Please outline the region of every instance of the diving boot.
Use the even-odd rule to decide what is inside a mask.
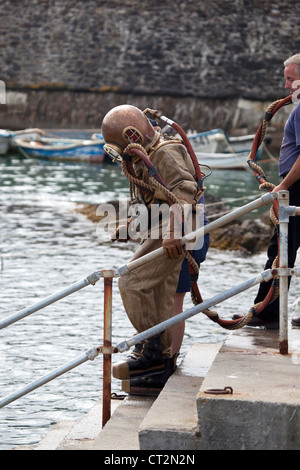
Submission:
[[[176,369],[176,362],[178,355],[177,353],[172,357],[164,360],[165,366],[164,371],[158,374],[154,375],[149,375],[141,377],[135,377],[128,380],[122,380],[122,390],[132,395],[149,396],[158,396],[161,391],[165,385],[170,376],[173,374]]]
[[[113,376],[118,379],[128,379],[128,378],[146,375],[150,375],[162,372],[164,369],[165,365],[160,345],[160,336],[155,336],[135,345],[132,351],[125,360],[120,361],[113,365]]]

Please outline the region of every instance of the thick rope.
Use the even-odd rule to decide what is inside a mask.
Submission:
[[[291,95],[284,99],[273,102],[267,109],[265,117],[256,134],[253,143],[252,148],[247,160],[248,164],[253,171],[260,184],[259,190],[266,189],[271,192],[276,186],[271,183],[267,182],[265,173],[255,161],[257,152],[265,137],[268,125],[274,114],[283,106],[291,103]],[[253,316],[258,314],[264,309],[266,304],[274,302],[278,296],[279,291],[278,284],[278,275],[273,280],[271,288],[264,301],[256,304],[251,307],[248,313],[238,320],[221,320],[217,312],[207,309],[202,312],[213,321],[225,329],[234,330],[244,327],[252,320]],[[197,282],[192,282],[191,295],[193,303],[197,305],[203,302],[201,295],[198,289]],[[185,255],[192,270],[198,277],[199,267],[189,252],[185,248]],[[278,220],[277,211],[274,203],[270,211],[270,217],[275,226],[278,224]],[[156,180],[153,183],[153,178],[149,178],[154,187],[160,186],[160,189],[166,194],[167,189]],[[275,258],[272,268],[278,266],[278,257]],[[173,195],[169,191],[168,197],[173,201]],[[145,149],[139,145],[141,151],[147,155]],[[126,151],[130,151],[133,147],[129,148],[127,147]],[[141,184],[140,179],[137,184]],[[135,144],[129,144],[135,146]]]
[[[274,184],[267,182],[265,173],[262,169],[256,162],[256,158],[257,152],[265,137],[269,122],[277,111],[283,106],[290,104],[292,101],[292,94],[287,97],[273,102],[267,109],[264,118],[255,135],[251,151],[248,157],[247,162],[249,166],[253,171],[254,175],[260,183],[259,190],[266,190],[270,192],[275,188]],[[266,306],[275,301],[279,294],[278,280],[279,276],[274,276],[270,289],[265,299],[257,304],[253,305],[252,309],[256,315],[263,311]],[[276,199],[270,209],[270,218],[275,227],[279,224],[278,216],[278,202]],[[279,265],[279,257],[277,256],[273,263],[272,268],[277,268]]]
[[[149,183],[146,183],[128,172],[127,162],[123,160],[122,163],[123,174],[129,179],[130,183],[143,188],[154,193],[155,189],[159,188],[171,203],[181,205],[179,201],[173,193],[168,190],[168,188],[155,178],[153,176],[149,176]],[[206,315],[209,319],[218,324],[224,329],[233,330],[241,328],[251,321],[254,312],[251,309],[243,318],[236,320],[224,320],[220,318],[217,312],[206,308],[202,313]],[[197,285],[197,280],[199,272],[199,267],[191,253],[183,247],[184,253],[189,265],[189,270],[193,277],[193,281],[191,281],[191,297],[194,304],[195,305],[201,304],[203,301]],[[136,149],[142,152],[147,158],[148,156],[146,150],[138,144],[129,144],[124,151],[124,153],[137,155],[133,152]]]

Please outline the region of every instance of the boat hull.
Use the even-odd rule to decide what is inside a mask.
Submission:
[[[32,141],[36,141],[38,140],[45,135],[44,131],[41,130],[37,128],[33,128],[35,129],[27,129],[16,131],[13,132],[12,136],[10,141],[9,150],[13,151],[17,149],[16,142],[17,139],[22,140]]]
[[[227,153],[217,153],[195,152],[200,165],[206,165],[213,169],[226,169],[231,170],[238,169],[248,169],[249,167],[247,160],[251,151],[246,150],[241,152]],[[256,154],[256,161],[260,162],[260,163],[268,161],[277,161],[268,150],[265,144],[262,143]]]
[[[41,139],[41,141],[25,142],[20,139],[16,139],[16,145],[19,151],[27,158],[41,159],[66,162],[77,162],[98,163],[102,163],[104,159],[104,142],[92,140],[88,141],[79,141],[75,139],[64,140],[52,139],[45,140]]]
[[[7,152],[8,151],[12,135],[12,134],[10,131],[6,130],[2,129],[4,130],[0,130],[0,155],[5,155]]]
[[[234,137],[228,137],[222,129],[215,129],[210,131],[189,135],[188,137],[194,149],[200,165],[208,166],[212,169],[247,169],[248,165],[247,160],[253,144],[254,135],[249,135]],[[255,157],[261,161],[264,159],[274,159],[263,142]]]
[[[247,160],[249,153],[245,152],[228,154],[216,153],[207,153],[195,152],[200,165],[208,166],[212,169],[245,169],[248,167]]]
[[[7,153],[10,143],[10,137],[0,137],[0,155],[5,155]]]

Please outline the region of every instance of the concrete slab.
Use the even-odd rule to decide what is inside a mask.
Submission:
[[[231,333],[217,356],[201,386],[197,399],[198,421],[202,439],[202,449],[228,450],[247,449],[253,450],[300,449],[300,370],[298,357],[300,342],[300,330],[289,330],[289,355],[279,355],[279,335],[278,330],[263,330],[256,328],[244,328]],[[233,388],[233,394],[227,395],[216,395],[206,392],[211,389],[223,389],[228,386]]]
[[[220,342],[215,344],[195,344],[175,372],[170,378],[162,391],[149,411],[141,425],[139,433],[140,450],[195,450],[201,448],[201,442],[197,418],[196,397],[202,382],[217,353],[221,346]]]
[[[63,440],[78,422],[77,421],[65,420],[67,421],[62,421],[53,426],[50,431],[40,442],[33,450],[54,450],[60,445]]]
[[[88,447],[89,450],[140,450],[138,435],[138,431],[142,422],[155,400],[155,397],[139,397],[127,396],[122,402],[120,406],[116,409],[110,420],[106,424],[102,430],[95,439]]]
[[[61,442],[57,445],[56,450],[87,450],[94,441],[98,435],[102,428],[102,401],[100,401],[95,404],[83,419],[74,425],[64,437]],[[111,411],[112,415],[120,404],[120,400],[111,400]]]
[[[19,446],[12,450],[87,450],[90,444],[94,441],[102,427],[102,401],[98,401],[91,409],[80,421],[67,420],[59,422],[53,426],[43,439],[35,446]],[[112,400],[111,405],[111,413],[113,414],[120,404],[120,400]]]

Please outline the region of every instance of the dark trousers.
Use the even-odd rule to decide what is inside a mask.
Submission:
[[[298,249],[300,245],[300,216],[292,216],[289,218],[288,237],[288,267],[293,268],[295,263]],[[278,253],[278,242],[277,229],[275,229],[274,233],[269,243],[267,254],[268,259],[264,269],[270,269]],[[279,296],[274,302],[268,304],[265,308],[259,315],[260,318],[267,320],[273,320],[277,321],[279,318]],[[294,206],[300,206],[300,180],[299,180],[289,188],[289,205]],[[272,280],[268,282],[262,282],[255,300],[255,304],[264,300],[272,284]],[[289,278],[289,286],[290,284],[291,278]]]

